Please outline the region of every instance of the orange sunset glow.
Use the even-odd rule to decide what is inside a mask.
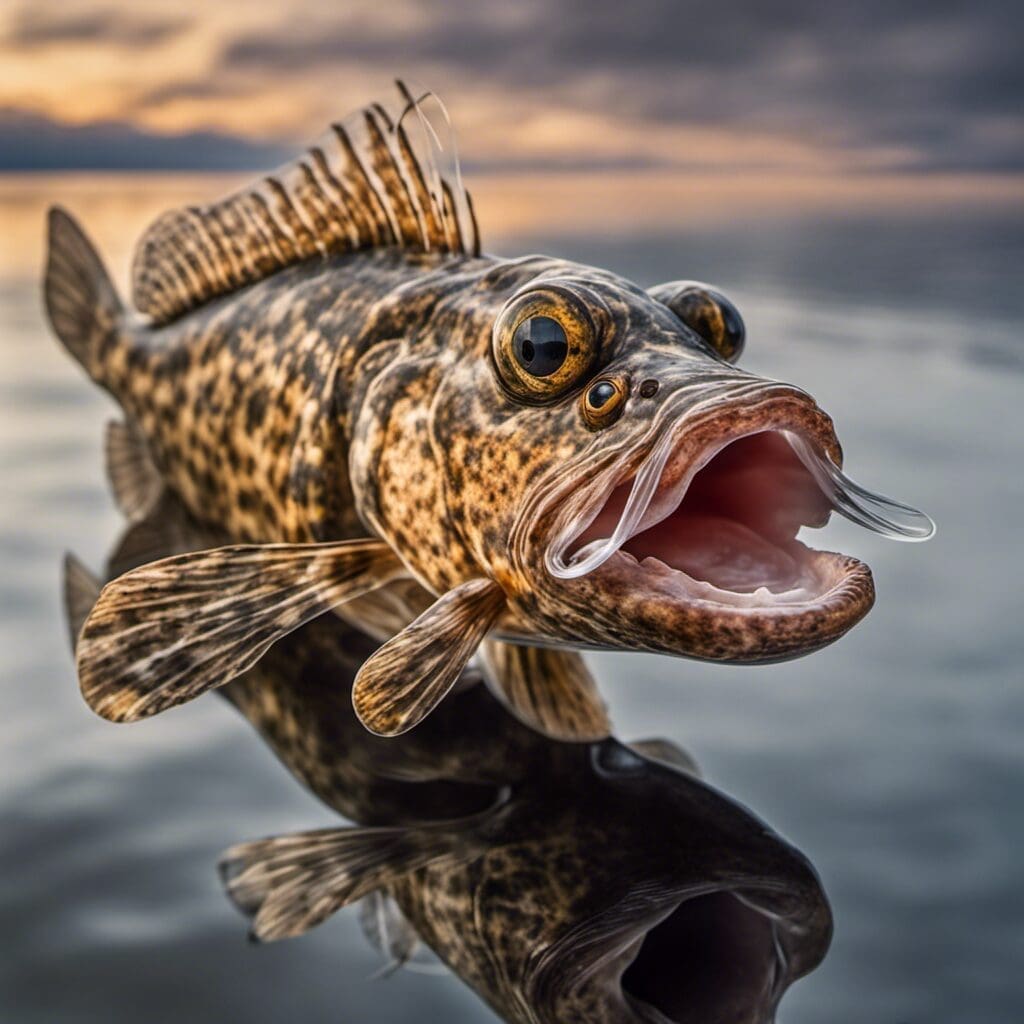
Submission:
[[[753,5],[745,13],[704,11],[682,22],[671,3],[644,2],[625,23],[606,5],[525,3],[507,7],[405,0],[385,5],[358,0],[339,5],[230,0],[214,5],[156,0],[141,6],[120,1],[29,4],[8,0],[0,10],[0,169],[14,175],[44,171],[250,171],[273,167],[332,121],[390,90],[396,73],[433,89],[446,100],[456,126],[468,178],[489,224],[527,229],[648,229],[720,215],[1019,204],[1024,196],[1017,115],[985,92],[986,77],[998,78],[1002,50],[988,23],[974,25],[969,15],[873,18],[823,11],[798,24],[781,24]]]

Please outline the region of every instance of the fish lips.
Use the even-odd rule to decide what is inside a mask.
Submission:
[[[693,407],[672,393],[639,440],[592,472],[571,498],[564,494],[533,523],[532,537],[552,537],[543,572],[535,573],[534,618],[547,620],[546,638],[585,647],[646,650],[706,660],[753,663],[785,660],[817,650],[842,636],[870,610],[875,596],[870,568],[853,556],[811,549],[795,539],[801,525],[823,526],[830,514],[829,503],[786,439],[789,433],[803,438],[839,466],[842,456],[831,419],[801,389],[738,374],[719,383],[717,400]],[[624,540],[584,575],[566,578],[556,568],[585,558],[628,507],[628,502],[661,447],[657,482]]]

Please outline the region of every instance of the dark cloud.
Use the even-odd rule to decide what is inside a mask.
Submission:
[[[100,122],[82,126],[63,124],[33,113],[12,109],[0,109],[0,172],[55,170],[152,170],[179,171],[204,170],[259,170],[273,168],[291,156],[295,149],[283,143],[258,143],[222,133],[202,131],[170,135],[151,133],[121,122]]]
[[[130,14],[113,9],[102,9],[74,12],[46,12],[38,8],[25,8],[16,15],[5,37],[7,43],[23,48],[30,48],[59,43],[90,43],[105,42],[123,46],[152,46],[178,34],[188,26],[189,19],[178,17],[164,17]]]
[[[1024,4],[990,0],[966,4],[944,0],[859,0],[858,4],[797,0],[724,4],[717,0],[632,0],[528,0],[516,5],[514,18],[496,17],[487,5],[452,0],[425,5],[430,16],[401,32],[362,16],[342,15],[322,23],[290,22],[269,34],[241,34],[222,53],[223,70],[258,70],[271,75],[306,75],[311,69],[365,63],[402,70],[422,69],[425,77],[450,70],[455,77],[508,88],[519,103],[538,103],[555,96],[580,108],[603,108],[619,117],[814,137],[832,146],[893,152],[889,164],[915,170],[962,168],[999,170],[1024,168],[1024,64],[1019,54],[1024,25]]]

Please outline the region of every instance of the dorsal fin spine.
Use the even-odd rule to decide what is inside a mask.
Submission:
[[[337,124],[331,127],[351,162],[355,175],[354,183],[358,189],[357,201],[361,201],[371,212],[372,240],[374,245],[385,245],[394,244],[397,240],[382,205],[380,198],[372,186],[365,169],[352,144],[348,134],[343,125]]]
[[[424,238],[427,248],[446,248],[446,241],[441,221],[438,216],[436,204],[427,187],[419,162],[416,158],[404,127],[399,123],[396,132],[400,153],[405,164],[417,195],[418,204],[423,212]]]
[[[339,220],[343,223],[347,233],[350,245],[354,247],[358,245],[361,230],[368,230],[368,223],[353,202],[350,194],[344,185],[331,171],[322,149],[317,145],[310,150],[314,165],[328,188],[336,193],[337,197],[333,206],[338,212]]]
[[[398,168],[393,155],[378,126],[372,110],[368,110],[365,115],[366,123],[372,140],[373,170],[381,181],[385,195],[392,195],[398,201],[391,204],[401,243],[407,247],[416,247],[422,245],[424,238],[424,230],[417,216],[408,185]]]
[[[132,267],[133,293],[139,312],[162,324],[215,297],[246,286],[288,266],[305,260],[385,246],[397,246],[418,252],[480,253],[473,205],[461,185],[453,142],[440,137],[421,107],[428,93],[416,100],[403,85],[398,86],[405,106],[393,111],[375,103],[344,123],[333,125],[331,133],[279,171],[216,203],[173,211],[159,218],[141,239]],[[403,122],[414,111],[422,131],[411,132]]]
[[[190,236],[194,243],[192,251],[199,266],[199,271],[203,279],[211,289],[221,287],[224,282],[224,275],[218,272],[218,266],[224,262],[211,258],[210,246],[215,240],[214,236],[203,232],[193,231]],[[198,217],[195,207],[189,207],[185,212],[189,220],[195,221]]]
[[[442,186],[444,201],[445,218],[450,232],[450,239],[449,246],[452,251],[458,252],[463,251],[463,241],[458,220],[455,215],[454,202],[450,187],[447,182],[443,181]]]
[[[340,237],[336,229],[337,221],[331,220],[327,199],[309,164],[303,160],[297,165],[302,177],[304,206],[306,218],[310,223],[314,236],[318,243],[322,256],[326,256],[331,249],[335,249]]]
[[[247,205],[242,204],[238,210],[223,208],[219,206],[211,208],[212,220],[218,230],[214,233],[206,233],[214,247],[214,255],[221,257],[223,271],[219,276],[225,287],[234,288],[246,280],[246,273],[258,269],[256,252],[251,245],[247,251],[242,251],[235,241],[238,231],[244,224],[243,215],[248,213]],[[196,215],[198,220],[198,211],[191,211]],[[252,219],[253,224],[259,223]]]
[[[479,257],[481,254],[481,247],[478,222],[471,193],[466,190],[465,197],[472,233],[472,245],[470,249],[470,254],[474,257]]]

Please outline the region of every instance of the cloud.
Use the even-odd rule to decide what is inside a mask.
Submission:
[[[382,21],[362,11],[287,19],[271,31],[245,31],[226,43],[221,54],[222,72],[246,71],[296,80],[359,64],[419,71],[427,83],[449,74],[469,87],[507,95],[507,107],[549,103],[601,112],[613,119],[659,126],[687,124],[818,140],[829,147],[899,151],[898,163],[906,169],[1024,169],[1024,61],[1019,60],[1019,40],[1024,32],[1024,5],[986,0],[967,5],[949,0],[911,0],[903,5],[880,0],[835,5],[814,0],[723,4],[718,0],[633,0],[522,0],[512,17],[496,17],[494,7],[458,0],[419,5],[420,16]]]
[[[185,24],[170,0],[140,8],[127,0],[81,0],[46,16],[25,7],[1,45],[13,88],[8,104],[76,122],[111,117],[157,132],[212,127],[226,136],[307,141],[328,123],[385,90],[394,73],[439,90],[452,107],[465,155],[475,166],[526,172],[707,167],[898,173],[1024,171],[1024,62],[1018,59],[1024,6],[1008,0],[906,0],[861,0],[856,4],[784,0],[768,5],[756,0],[631,0],[519,0],[514,4],[465,0],[351,0],[340,6],[312,0],[221,0],[216,18],[195,1],[180,0],[191,19],[187,37],[158,48]],[[101,43],[122,45],[116,61],[102,54]]]
[[[146,47],[155,45],[177,35],[187,27],[190,21],[184,17],[141,15],[112,8],[56,12],[47,12],[35,7],[27,7],[17,13],[4,38],[9,45],[26,49],[58,44],[93,44],[102,42],[125,47],[132,46]]]
[[[101,122],[85,125],[70,125],[26,111],[8,108],[0,110],[0,172],[51,170],[143,170],[180,171],[203,170],[260,170],[274,168],[293,154],[294,148],[278,142],[255,142],[220,132],[198,131],[176,134],[160,134],[146,131],[122,122]]]

